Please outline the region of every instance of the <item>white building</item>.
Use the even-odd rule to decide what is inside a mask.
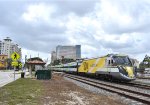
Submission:
[[[2,41],[0,41],[0,54],[4,54],[8,56],[8,58],[10,58],[12,53],[15,52],[17,52],[20,56],[20,60],[21,58],[21,48],[19,48],[18,44],[12,43],[12,40],[8,37],[7,37]]]
[[[53,51],[51,53],[51,62],[55,62],[53,61],[57,59],[56,57],[56,53],[57,52]]]
[[[62,56],[64,58],[77,59],[81,58],[81,45],[69,46],[60,46],[60,45],[56,47],[56,59],[62,59]]]

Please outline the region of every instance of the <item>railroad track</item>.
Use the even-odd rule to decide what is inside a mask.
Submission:
[[[150,94],[146,93],[144,93],[133,90],[123,87],[117,87],[116,85],[110,84],[108,82],[106,83],[96,80],[89,78],[77,76],[75,75],[65,74],[64,76],[71,79],[87,84],[98,88],[103,89],[110,92],[116,93],[122,96],[124,96],[131,99],[135,100],[142,103],[150,105]]]
[[[143,84],[141,83],[132,83],[128,82],[130,83],[121,83],[124,85],[135,87],[145,89],[149,89],[150,91],[150,85]]]
[[[114,81],[113,83],[117,84],[121,85],[130,86],[143,89],[147,89],[150,90],[150,85],[136,82],[116,82]],[[64,73],[60,74],[62,73],[58,73],[58,75],[62,75],[62,76],[66,74]],[[92,79],[99,80],[99,79],[89,77]],[[113,82],[108,81],[104,81],[107,82],[111,83]],[[87,78],[86,75],[85,78]],[[73,75],[75,74],[70,74]]]

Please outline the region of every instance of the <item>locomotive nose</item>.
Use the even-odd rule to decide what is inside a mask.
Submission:
[[[125,66],[127,67],[123,67],[126,71],[128,74],[128,75],[130,78],[134,78],[135,77],[133,67],[131,67]]]

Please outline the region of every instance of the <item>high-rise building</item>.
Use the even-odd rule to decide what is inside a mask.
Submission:
[[[69,46],[62,46],[60,45],[56,47],[56,59],[68,58],[76,60],[74,59],[77,59],[81,58],[81,45]]]
[[[56,53],[57,52],[53,51],[51,53],[51,62],[55,62],[53,61],[57,59],[56,57]]]
[[[80,59],[81,57],[81,45],[69,46],[65,46],[59,45],[56,47],[56,51],[52,51],[51,54],[51,63],[55,62],[53,61],[55,60],[59,60],[65,58],[72,59],[77,60],[75,59]]]
[[[12,40],[8,37],[7,37],[2,41],[0,41],[0,54],[3,54],[8,56],[8,58],[10,58],[12,53],[15,52],[17,52],[20,56],[21,57],[21,48],[19,48],[18,44],[12,43]],[[22,58],[20,58],[20,59],[21,59]]]

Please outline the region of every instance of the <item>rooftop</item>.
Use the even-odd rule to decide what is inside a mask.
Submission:
[[[42,61],[36,60],[32,60],[34,61],[29,61],[26,63],[31,64],[38,64],[45,65],[46,63]]]

